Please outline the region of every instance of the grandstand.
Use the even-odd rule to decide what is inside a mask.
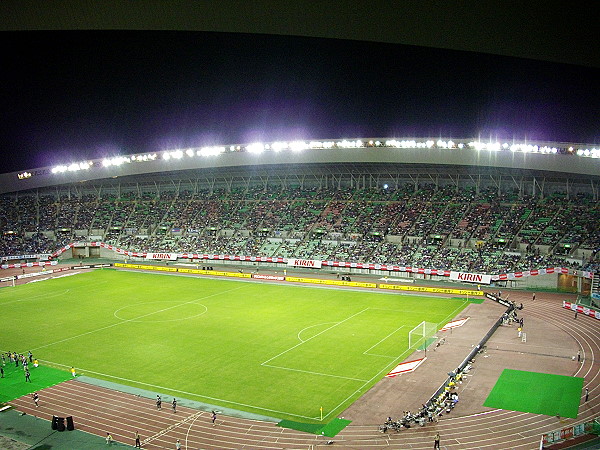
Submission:
[[[283,272],[293,266],[293,260],[316,264],[317,270],[333,279],[341,275],[426,283],[453,283],[452,273],[480,275],[482,288],[495,290],[507,288],[557,291],[588,298],[597,293],[600,264],[600,203],[600,151],[589,145],[561,143],[498,143],[467,139],[454,141],[410,138],[258,143],[166,151],[81,162],[0,175],[0,254],[3,270],[88,259],[116,262],[150,261],[157,264],[188,264]]]
[[[82,255],[81,250],[59,251],[71,243],[101,242],[125,251],[111,256],[118,258],[132,257],[134,253],[170,252],[179,254],[226,255],[260,258],[298,258],[366,265],[370,270],[376,265],[483,273],[494,275],[526,272],[553,267],[567,268],[577,275],[595,270],[600,241],[598,195],[599,150],[581,145],[553,143],[485,143],[473,140],[451,141],[424,139],[365,139],[238,145],[172,151],[82,162],[0,176],[2,210],[0,254],[4,259],[25,262],[37,259],[17,257],[53,254],[65,258]]]

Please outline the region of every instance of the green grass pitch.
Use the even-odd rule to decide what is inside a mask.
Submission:
[[[74,365],[81,374],[190,399],[282,419],[319,422],[321,406],[324,421],[329,421],[363,394],[409,354],[407,332],[424,320],[442,325],[457,315],[467,304],[466,300],[363,291],[237,281],[110,270],[97,271],[9,288],[0,289],[0,315],[3,330],[0,350],[31,351],[40,361],[67,369]]]

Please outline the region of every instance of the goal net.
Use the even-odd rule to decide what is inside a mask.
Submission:
[[[437,324],[424,321],[409,331],[409,349],[420,350],[424,350],[431,344],[435,341],[435,335],[437,331]]]

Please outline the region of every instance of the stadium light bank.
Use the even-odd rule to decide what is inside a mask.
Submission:
[[[557,155],[569,155],[588,158],[600,158],[600,149],[585,144],[543,143],[483,141],[478,139],[456,139],[407,138],[403,139],[354,139],[297,141],[278,141],[267,143],[256,142],[244,145],[212,146],[193,148],[167,150],[160,152],[145,153],[64,164],[52,167],[50,171],[52,175],[101,169],[108,169],[128,164],[151,164],[158,161],[181,160],[187,158],[215,158],[228,153],[244,153],[260,155],[266,152],[282,153],[287,151],[295,153],[306,151],[334,151],[338,149],[362,149],[366,150],[381,148],[392,149],[453,150],[471,149],[477,152],[496,152]],[[25,171],[17,174],[19,179],[27,179],[36,175],[36,171]]]

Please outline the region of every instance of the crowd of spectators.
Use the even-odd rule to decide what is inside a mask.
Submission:
[[[129,250],[145,252],[177,252],[312,259],[497,273],[555,266],[597,269],[600,243],[598,230],[599,204],[588,196],[578,195],[568,198],[563,194],[535,197],[501,192],[491,189],[460,189],[456,186],[437,187],[433,185],[405,186],[395,189],[324,189],[276,186],[188,191],[106,193],[80,196],[26,195],[0,197],[0,256],[42,253],[51,253],[70,242],[85,241],[90,237]]]

